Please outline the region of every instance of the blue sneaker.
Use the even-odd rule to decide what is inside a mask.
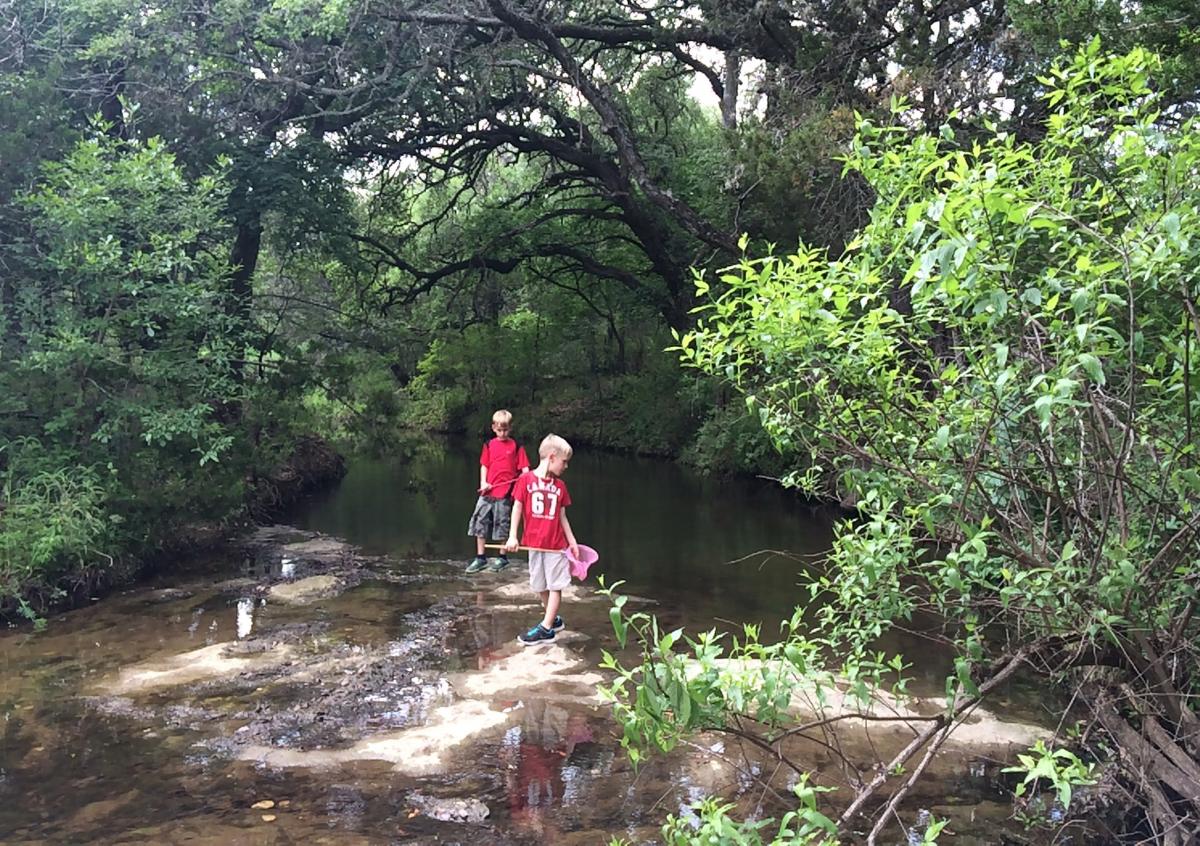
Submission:
[[[482,556],[476,556],[466,567],[465,572],[469,574],[473,574],[484,570],[487,566],[487,559]]]
[[[561,630],[566,626],[561,616],[556,616],[553,621],[551,629],[552,631],[557,632]]]
[[[487,566],[488,572],[499,572],[505,569],[509,566],[509,561],[507,557],[503,555],[491,560]]]
[[[548,641],[552,641],[555,636],[554,631],[546,629],[539,623],[528,631],[518,636],[518,641],[524,646],[529,646]]]

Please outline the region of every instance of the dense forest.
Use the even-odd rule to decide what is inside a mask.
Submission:
[[[511,407],[529,437],[553,427],[578,443],[678,458],[713,473],[760,472],[820,498],[855,506],[825,567],[807,575],[796,616],[782,643],[724,643],[662,631],[641,613],[613,612],[618,635],[645,643],[641,666],[610,659],[613,703],[634,756],[706,728],[733,729],[769,750],[798,727],[783,705],[796,685],[854,683],[862,698],[903,687],[905,659],[873,650],[881,632],[936,618],[928,634],[957,655],[945,713],[927,722],[905,756],[852,776],[858,792],[827,816],[803,776],[781,828],[729,821],[720,803],[707,804],[698,834],[676,822],[671,842],[736,830],[737,842],[815,843],[860,830],[873,843],[956,723],[1018,672],[1067,692],[1071,731],[1024,762],[1030,788],[1052,784],[1064,810],[1103,819],[1112,836],[1186,844],[1200,827],[1200,745],[1197,600],[1200,298],[1200,15],[1189,0],[927,0],[841,3],[498,0],[380,3],[363,0],[10,0],[0,19],[0,612],[33,619],[77,588],[120,577],[195,525],[235,520],[272,499],[270,475],[317,437],[345,449],[388,451],[405,431],[483,431],[493,407]],[[1071,808],[1072,788],[1100,783],[1089,808]],[[730,675],[719,660],[754,660],[761,671]]]

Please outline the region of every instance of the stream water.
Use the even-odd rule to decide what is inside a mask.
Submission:
[[[830,546],[834,511],[806,505],[769,480],[718,480],[694,474],[670,462],[583,451],[574,456],[565,479],[573,500],[569,515],[579,540],[599,550],[602,558],[596,569],[610,583],[624,579],[627,591],[657,599],[660,613],[678,615],[692,625],[712,626],[716,618],[762,622],[772,631],[794,611],[799,557],[815,566]],[[354,461],[344,482],[336,489],[311,498],[293,518],[294,525],[345,538],[369,551],[399,558],[455,557],[465,566],[475,549],[465,533],[478,475],[478,445],[421,443],[404,459]]]
[[[766,764],[710,736],[634,770],[619,746],[610,709],[595,698],[600,650],[614,648],[606,603],[587,588],[573,590],[563,606],[568,625],[556,644],[522,650],[514,636],[536,618],[517,560],[508,572],[470,577],[461,572],[473,547],[464,530],[477,474],[475,447],[429,441],[392,460],[356,459],[341,486],[307,501],[289,520],[301,533],[278,532],[202,560],[50,620],[44,632],[18,628],[0,636],[0,843],[211,844],[554,843],[652,842],[667,813],[689,814],[688,804],[711,792],[731,796],[752,813],[764,796],[754,782]],[[817,566],[830,541],[833,513],[809,507],[765,480],[710,481],[663,462],[584,452],[573,458],[568,476],[576,534],[602,553],[597,569],[672,625],[732,627],[731,621],[760,621],[768,634],[793,610],[799,568]],[[965,753],[953,758],[913,806],[950,808],[964,830],[988,831],[1008,813],[975,759]],[[917,667],[918,684],[937,685],[944,661],[927,653]],[[837,781],[836,766],[816,753],[805,764]],[[322,588],[307,598],[287,593],[305,583]]]

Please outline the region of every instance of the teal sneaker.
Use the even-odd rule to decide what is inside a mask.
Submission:
[[[529,646],[543,642],[552,641],[555,636],[554,632],[545,628],[540,623],[528,631],[519,635],[517,639],[524,646]]]
[[[561,616],[555,616],[552,625],[551,630],[555,632],[561,631],[565,626],[565,622]]]
[[[487,568],[489,572],[501,572],[509,566],[509,561],[507,556],[501,555],[502,556],[489,560]]]
[[[472,574],[477,573],[485,569],[488,565],[487,559],[482,556],[476,556],[467,566],[465,570],[466,574]]]

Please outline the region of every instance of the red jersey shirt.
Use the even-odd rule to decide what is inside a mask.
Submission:
[[[480,458],[480,465],[488,468],[486,481],[493,486],[484,494],[490,498],[501,499],[509,496],[521,468],[530,466],[525,450],[511,438],[504,439],[494,438],[484,444]]]
[[[514,488],[513,495],[515,502],[522,503],[521,522],[523,546],[554,550],[565,549],[568,545],[565,533],[560,522],[560,512],[572,503],[566,487],[561,479],[548,477],[544,479],[538,477],[535,472],[530,471],[521,475]]]

